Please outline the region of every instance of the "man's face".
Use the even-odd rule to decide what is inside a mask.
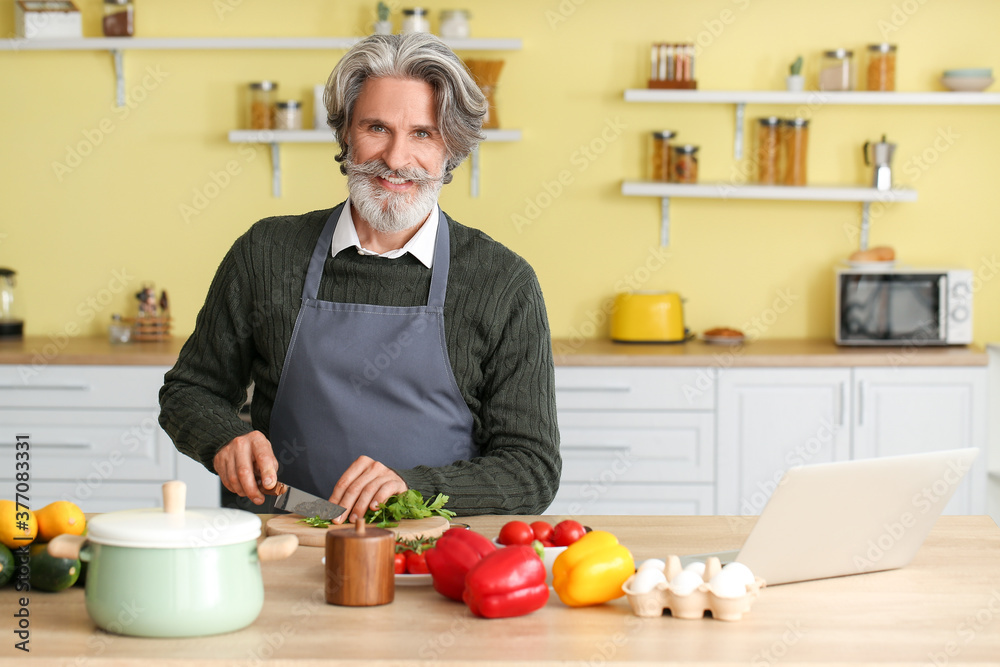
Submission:
[[[352,202],[366,222],[378,231],[390,233],[405,230],[423,221],[433,206],[442,183],[446,154],[445,144],[437,125],[433,88],[424,81],[394,78],[374,78],[366,81],[355,105],[349,133],[349,156],[345,163]]]

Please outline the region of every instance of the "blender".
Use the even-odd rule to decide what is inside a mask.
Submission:
[[[15,292],[16,281],[15,277],[16,273],[10,268],[0,268],[0,339],[19,338],[23,337],[23,321],[16,317],[18,311],[16,307]]]

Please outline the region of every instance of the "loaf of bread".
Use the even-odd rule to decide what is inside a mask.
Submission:
[[[879,246],[864,250],[860,250],[855,252],[850,255],[849,260],[859,262],[878,262],[893,261],[895,258],[895,252],[893,248],[888,246]]]

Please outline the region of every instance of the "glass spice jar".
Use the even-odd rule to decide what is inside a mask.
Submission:
[[[402,33],[406,34],[422,32],[429,32],[430,26],[426,10],[417,6],[416,8],[404,9],[403,12],[404,18],[402,24]]]
[[[274,129],[273,110],[277,84],[270,81],[262,81],[249,83],[248,125],[250,129],[257,130]]]
[[[868,91],[895,91],[896,59],[896,45],[883,43],[868,45],[868,61],[866,86]]]
[[[778,178],[780,147],[779,136],[782,122],[777,116],[758,118],[756,150],[754,157],[756,165],[757,183],[773,185],[778,183]]]
[[[807,166],[808,128],[809,120],[800,118],[782,120],[781,129],[781,139],[784,170],[782,181],[784,185],[802,186],[806,185],[807,175]]]
[[[292,100],[286,100],[284,101],[279,101],[275,104],[274,119],[274,129],[281,130],[298,130],[302,129],[302,114],[300,101]]]
[[[102,30],[105,37],[130,37],[134,35],[134,5],[133,0],[104,0],[104,12],[102,24]]]
[[[698,161],[697,156],[698,146],[690,145],[672,145],[671,150],[670,173],[671,177],[669,181],[677,183],[697,183],[698,179]]]
[[[670,159],[671,147],[669,141],[675,137],[677,133],[667,130],[665,131],[656,131],[652,132],[651,161],[652,171],[651,176],[652,180],[665,182],[670,180],[671,168],[671,159]]]
[[[470,37],[470,26],[469,21],[470,13],[466,10],[442,10],[440,13],[440,24],[439,29],[440,37],[444,39],[466,39]]]
[[[849,91],[855,89],[855,75],[853,59],[853,51],[842,49],[824,51],[819,76],[819,91]]]

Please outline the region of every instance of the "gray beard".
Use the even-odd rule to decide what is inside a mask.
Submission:
[[[393,171],[381,160],[372,160],[358,165],[349,158],[344,162],[348,177],[348,188],[352,205],[356,208],[360,216],[371,228],[380,233],[389,234],[408,230],[424,221],[434,207],[440,190],[443,185],[443,179],[433,177],[425,170],[415,167],[405,168]],[[389,191],[377,185],[374,180],[375,176],[402,178],[413,181],[416,192],[398,193]]]

